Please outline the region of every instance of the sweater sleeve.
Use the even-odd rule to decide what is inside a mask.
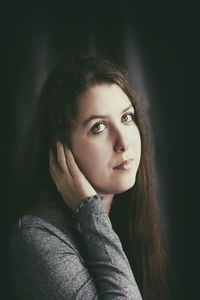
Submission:
[[[119,238],[113,229],[109,218],[104,208],[102,201],[102,196],[98,195],[93,196],[85,199],[77,209],[75,212],[78,228],[84,239],[88,255],[88,263],[89,269],[95,279],[95,283],[102,299],[132,299],[136,300],[142,299],[128,260],[123,250]]]
[[[13,279],[14,290],[19,299],[35,299],[39,300],[54,299],[80,299],[85,300],[100,299],[104,300],[111,299],[125,299],[142,300],[141,296],[127,259],[124,253],[119,239],[112,227],[108,216],[104,209],[101,196],[95,195],[82,201],[81,205],[77,209],[75,213],[77,228],[83,238],[85,248],[84,250],[87,254],[87,262],[82,258],[79,253],[73,242],[64,235],[60,234],[54,227],[41,222],[26,223],[18,228],[12,236],[10,243],[10,256],[11,272]]]

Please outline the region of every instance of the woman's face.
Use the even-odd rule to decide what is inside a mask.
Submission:
[[[95,189],[97,193],[106,194],[115,194],[123,192],[131,188],[134,184],[137,170],[139,165],[141,153],[141,141],[139,131],[133,119],[134,111],[132,104],[127,96],[117,84],[105,84],[92,87],[79,97],[78,102],[78,114],[74,128],[71,137],[71,148],[78,166]],[[115,168],[121,164],[121,167]]]

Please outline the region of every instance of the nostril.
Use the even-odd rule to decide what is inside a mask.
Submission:
[[[127,135],[125,135],[123,130],[119,129],[115,131],[115,143],[114,145],[115,151],[120,152],[126,151],[128,147],[128,142],[126,137],[125,136]]]
[[[115,150],[118,152],[124,152],[126,150],[126,146],[124,145],[117,144],[115,147]]]

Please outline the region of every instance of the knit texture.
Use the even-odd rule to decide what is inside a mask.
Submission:
[[[40,300],[61,299],[81,299],[85,300],[100,299],[125,299],[142,300],[141,296],[127,258],[124,252],[119,238],[113,229],[109,217],[104,208],[102,201],[102,196],[98,195],[84,199],[74,213],[66,213],[58,207],[50,208],[40,213],[35,213],[24,215],[19,221],[13,229],[9,244],[10,271],[13,289],[17,299],[35,299]]]

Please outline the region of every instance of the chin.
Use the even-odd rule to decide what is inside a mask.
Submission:
[[[114,194],[117,194],[122,193],[130,189],[134,186],[135,182],[135,179],[134,181],[127,183],[122,183],[115,188]]]
[[[99,193],[106,194],[119,194],[124,192],[130,189],[134,186],[135,182],[135,177],[132,178],[128,180],[121,180],[118,182],[112,182],[112,184],[108,186],[100,187],[96,187],[96,190],[100,191],[99,192]]]
[[[136,179],[136,174],[130,174],[129,176],[121,177],[119,181],[118,179],[115,184],[116,188],[116,190],[119,190],[119,192],[123,192],[133,187],[135,183]]]

